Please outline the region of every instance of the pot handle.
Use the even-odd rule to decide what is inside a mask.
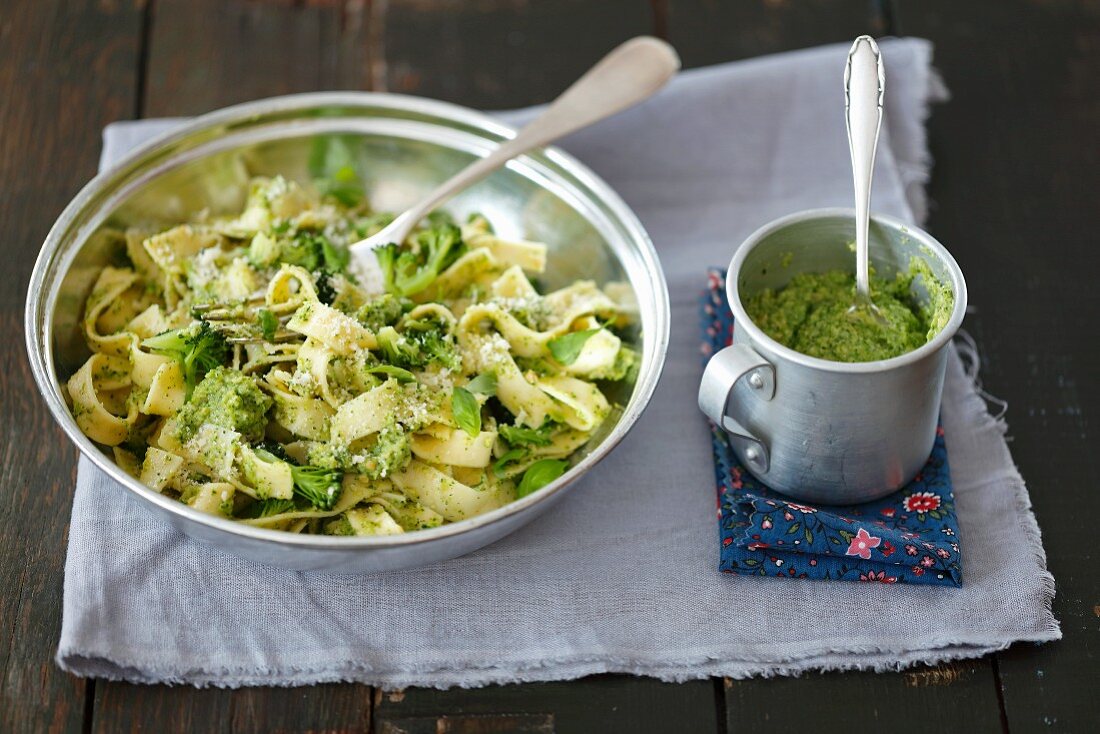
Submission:
[[[747,463],[759,473],[766,473],[769,468],[769,451],[763,441],[749,431],[737,420],[726,413],[727,404],[738,381],[744,378],[757,396],[761,399],[770,401],[774,397],[776,386],[774,366],[747,344],[739,343],[727,347],[716,353],[707,364],[701,381],[698,398],[699,407],[708,418],[727,432],[733,441],[740,446],[742,454]]]

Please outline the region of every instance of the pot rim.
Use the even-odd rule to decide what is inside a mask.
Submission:
[[[923,229],[898,218],[882,214],[871,214],[872,221],[902,232],[917,239],[926,246],[946,265],[955,297],[952,313],[947,323],[931,340],[916,349],[888,359],[863,362],[839,362],[806,355],[780,343],[768,335],[750,319],[740,299],[737,276],[748,256],[764,238],[789,225],[810,220],[841,217],[854,220],[855,210],[851,208],[831,207],[799,211],[770,221],[748,236],[736,250],[726,276],[727,299],[733,312],[736,328],[746,330],[754,346],[758,345],[789,362],[813,369],[838,373],[862,374],[886,372],[918,362],[935,353],[948,344],[960,327],[964,318],[967,304],[967,289],[961,269],[946,247]]]

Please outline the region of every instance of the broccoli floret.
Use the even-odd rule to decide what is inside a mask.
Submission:
[[[291,470],[293,478],[295,493],[310,503],[314,508],[322,510],[331,510],[338,499],[341,492],[342,472],[315,466],[292,466]]]
[[[387,326],[380,329],[376,335],[379,346],[389,363],[406,368],[422,366],[423,361],[418,344],[404,337],[391,326]]]
[[[285,264],[299,266],[311,272],[318,270],[322,262],[322,257],[320,244],[313,234],[308,232],[298,232],[292,240],[282,242],[278,261]]]
[[[426,216],[428,222],[429,228],[436,228],[448,225],[452,226],[456,224],[455,220],[452,214],[445,210],[439,209],[431,212]]]
[[[427,363],[435,362],[448,369],[455,370],[461,366],[461,357],[453,340],[448,339],[445,334],[437,330],[430,330],[425,332],[421,332],[414,337],[419,343],[422,352],[428,356]]]
[[[202,375],[223,363],[228,355],[228,345],[223,337],[206,322],[202,321],[191,326],[162,333],[144,340],[143,346],[156,353],[174,358],[179,362],[184,376],[187,392],[189,399]]]
[[[356,314],[357,320],[369,330],[376,333],[386,326],[393,326],[412,306],[410,301],[387,293],[372,299],[359,308]]]
[[[438,222],[414,236],[414,247],[404,248],[394,243],[375,249],[376,258],[383,273],[385,286],[388,292],[401,296],[410,296],[424,290],[434,282],[438,275],[457,259],[466,249],[461,237],[461,231],[452,222]]]
[[[291,241],[284,243],[280,256],[281,262],[302,267],[310,271],[321,271],[332,274],[345,272],[350,261],[350,251],[335,244],[322,234],[308,231],[298,231]]]
[[[432,328],[422,331],[411,329],[402,334],[388,325],[377,332],[378,343],[388,363],[408,369],[423,367],[431,363],[437,363],[449,369],[456,369],[461,366],[461,358],[455,344],[439,328]]]
[[[388,244],[376,247],[374,253],[380,269],[383,275],[383,281],[385,290],[389,293],[398,293],[396,278],[397,262],[399,258],[400,246],[395,243],[388,243]]]
[[[289,512],[295,510],[295,504],[293,500],[289,499],[267,499],[254,503],[250,508],[250,516],[254,516],[258,518],[269,517]]]
[[[242,434],[247,440],[258,440],[263,437],[267,423],[266,414],[275,401],[260,389],[254,379],[238,371],[218,366],[208,372],[195,389],[191,398],[176,414],[177,431],[181,440],[189,440],[203,424],[211,424],[230,429]]]

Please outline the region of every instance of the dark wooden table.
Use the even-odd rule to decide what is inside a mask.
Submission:
[[[1100,2],[1085,0],[881,0],[160,0],[0,0],[0,246],[6,272],[0,291],[0,731],[368,731],[385,732],[822,731],[1100,731],[1100,556],[1096,550],[1100,357],[1100,201]],[[547,101],[611,46],[635,34],[654,33],[674,42],[689,67],[851,38],[863,33],[921,35],[936,42],[936,60],[954,95],[935,111],[930,122],[935,168],[930,190],[935,205],[928,228],[951,248],[968,276],[974,310],[967,322],[984,355],[985,388],[1009,401],[1010,446],[1031,491],[1058,591],[1055,607],[1066,639],[1044,646],[1019,645],[987,658],[891,674],[825,674],[796,679],[700,681],[677,685],[620,676],[598,676],[577,681],[448,691],[416,690],[385,694],[360,684],[233,691],[141,686],[73,678],[53,666],[61,614],[61,585],[76,453],[52,423],[33,386],[23,348],[22,309],[28,276],[46,230],[69,199],[95,172],[102,125],[117,119],[192,114],[267,95],[322,89],[373,89],[422,94],[489,109]]]

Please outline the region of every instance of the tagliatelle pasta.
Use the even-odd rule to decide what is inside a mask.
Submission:
[[[85,435],[112,449],[119,465],[150,488],[204,512],[283,531],[353,535],[391,535],[463,520],[515,501],[556,478],[614,409],[600,385],[634,378],[637,356],[621,338],[634,310],[627,287],[603,289],[586,280],[543,294],[530,279],[546,268],[547,250],[541,243],[499,238],[485,219],[475,215],[462,225],[437,212],[407,240],[375,251],[386,287],[377,293],[360,286],[346,247],[385,224],[385,216],[370,214],[361,198],[330,187],[323,196],[279,177],[254,180],[240,216],[211,218],[124,233],[127,267],[104,267],[87,299],[82,323],[91,356],[66,384],[75,420]]]

